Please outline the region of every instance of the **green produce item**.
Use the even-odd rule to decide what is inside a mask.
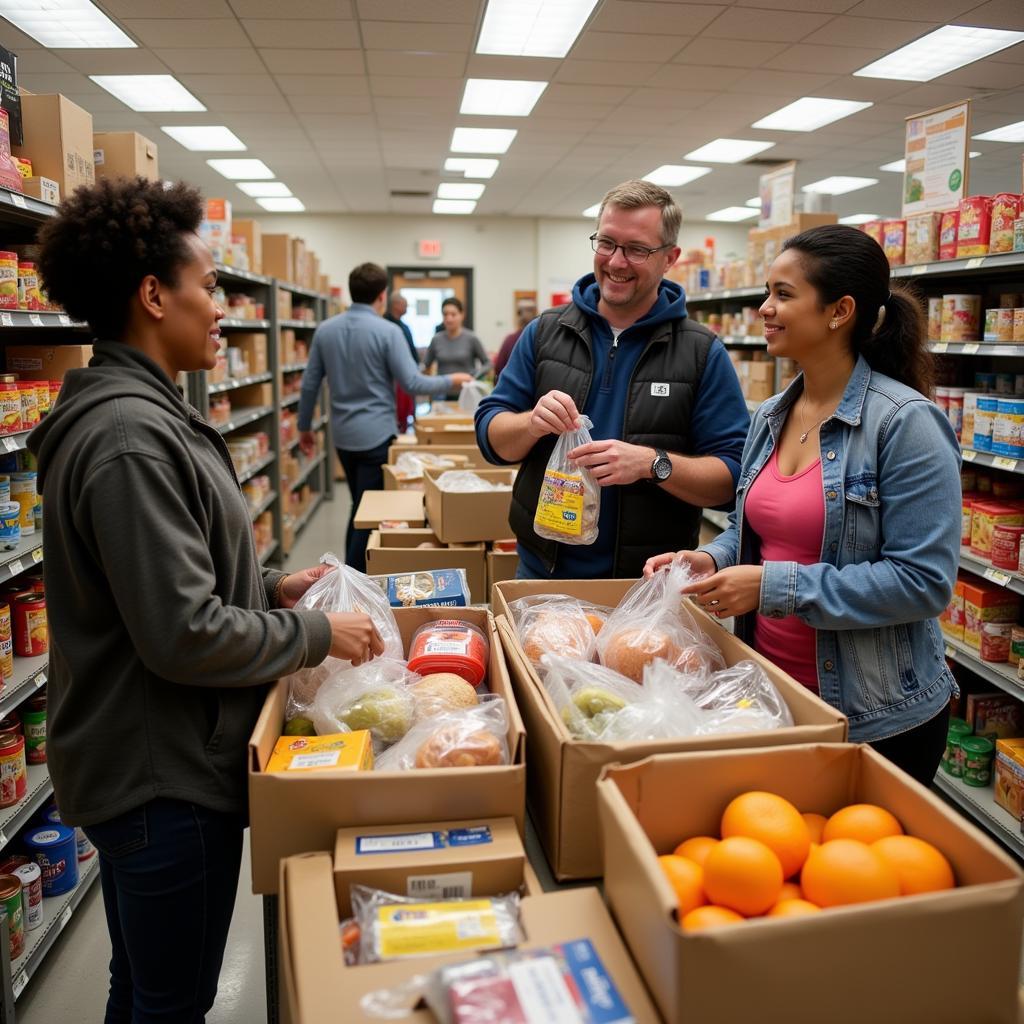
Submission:
[[[413,706],[411,698],[393,688],[382,688],[365,693],[341,712],[339,718],[352,730],[370,730],[378,740],[386,744],[392,744],[402,738],[411,727]]]
[[[308,718],[302,717],[295,717],[285,724],[283,735],[292,736],[315,736],[316,733],[313,722]]]
[[[580,711],[589,718],[602,714],[618,712],[627,706],[627,702],[618,696],[598,687],[586,687],[576,692],[573,696],[573,702]]]

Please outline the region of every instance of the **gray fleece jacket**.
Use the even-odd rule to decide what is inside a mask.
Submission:
[[[69,372],[53,412],[30,434],[29,447],[37,456],[44,506],[44,572],[51,638],[48,678],[48,763],[63,820],[76,826],[102,822],[157,797],[180,799],[223,812],[245,814],[247,803],[246,748],[269,683],[304,666],[319,664],[329,652],[330,626],[322,611],[268,610],[280,573],[259,568],[249,514],[221,435],[181,398],[174,384],[154,362],[127,344],[101,341],[88,368]]]

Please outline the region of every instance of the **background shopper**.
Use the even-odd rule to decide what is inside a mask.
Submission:
[[[501,373],[507,364],[517,341],[526,327],[537,315],[536,307],[527,307],[519,311],[517,315],[517,329],[506,336],[494,360],[494,380],[496,385]]]
[[[851,740],[869,743],[924,784],[933,778],[945,744],[950,697],[957,687],[945,661],[936,616],[947,606],[956,579],[960,540],[960,450],[949,422],[929,399],[932,369],[923,315],[917,299],[895,286],[882,248],[869,236],[851,227],[831,225],[810,229],[789,240],[772,266],[761,312],[769,355],[796,359],[803,372],[785,392],[764,404],[754,417],[746,445],[731,527],[704,548],[680,553],[696,572],[710,574],[686,590],[714,615],[737,617],[737,634],[849,717]],[[647,563],[646,575],[673,558],[666,554]]]
[[[67,373],[58,404],[29,438],[46,504],[44,571],[51,636],[48,676],[48,765],[63,822],[82,827],[99,852],[102,889],[112,948],[107,1024],[202,1020],[213,1002],[237,887],[247,807],[246,746],[271,681],[332,655],[362,661],[382,652],[381,639],[368,616],[292,609],[325,566],[288,575],[258,565],[249,513],[222,436],[184,402],[175,384],[179,373],[214,368],[220,344],[218,321],[225,315],[213,297],[217,276],[209,250],[196,234],[205,206],[197,190],[138,179],[106,180],[72,195],[42,231],[41,270],[49,293],[71,316],[87,322],[97,339],[90,367]]]
[[[395,292],[390,297],[384,319],[398,326],[406,339],[411,354],[415,363],[419,364],[419,358],[411,330],[403,320],[408,308],[408,300],[399,292]],[[415,418],[416,398],[395,383],[397,429],[399,434],[405,433],[411,420]]]
[[[466,373],[472,377],[491,366],[491,361],[477,335],[464,328],[464,306],[457,297],[448,297],[442,303],[443,324],[444,329],[436,333],[430,343],[424,361],[424,367],[429,370],[436,364],[438,374]],[[457,391],[450,391],[448,398],[457,397]]]

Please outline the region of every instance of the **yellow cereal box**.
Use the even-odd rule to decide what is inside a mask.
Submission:
[[[360,771],[371,770],[373,766],[373,752],[370,732],[366,730],[315,736],[283,736],[279,738],[266,768],[266,772],[284,772],[330,770],[343,770]]]

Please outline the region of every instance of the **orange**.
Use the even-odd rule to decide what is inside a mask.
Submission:
[[[706,905],[692,910],[681,919],[681,926],[683,930],[689,932],[705,930],[742,922],[744,918],[734,911],[722,906]]]
[[[773,906],[778,899],[783,884],[783,870],[776,854],[767,846],[758,840],[740,836],[732,836],[724,839],[708,853],[704,867],[704,888],[709,902],[727,907],[746,916],[755,916],[763,913]]]
[[[787,900],[803,899],[803,891],[798,882],[788,881],[783,883],[777,902],[781,902]]]
[[[828,819],[823,815],[811,812],[806,812],[801,815],[808,827],[810,837],[812,844],[821,844],[823,829]]]
[[[662,870],[676,894],[679,916],[682,917],[690,911],[706,903],[703,887],[703,870],[700,865],[685,857],[673,855],[663,855],[657,859]]]
[[[707,836],[697,836],[680,843],[674,851],[677,856],[686,857],[702,866],[710,850],[719,843],[718,839]]]
[[[802,916],[820,912],[821,908],[815,904],[803,899],[793,899],[781,900],[767,913],[766,917],[789,917]]]
[[[811,838],[806,823],[797,809],[787,800],[770,792],[750,791],[737,797],[726,807],[721,824],[721,837],[742,836],[758,840],[766,845],[776,854],[783,868],[784,877],[789,878],[799,871],[807,857]]]
[[[836,839],[851,839],[870,844],[884,837],[903,834],[903,828],[897,819],[888,811],[876,805],[868,804],[854,804],[842,808],[830,817],[823,828],[822,841],[826,843]]]
[[[873,843],[871,848],[890,864],[899,877],[901,893],[907,895],[950,889],[955,886],[953,871],[946,857],[930,843],[906,834],[886,837]]]
[[[899,875],[884,857],[866,844],[853,839],[835,839],[822,845],[810,855],[803,869],[801,880],[805,898],[821,907],[830,907],[896,897],[900,895]]]

